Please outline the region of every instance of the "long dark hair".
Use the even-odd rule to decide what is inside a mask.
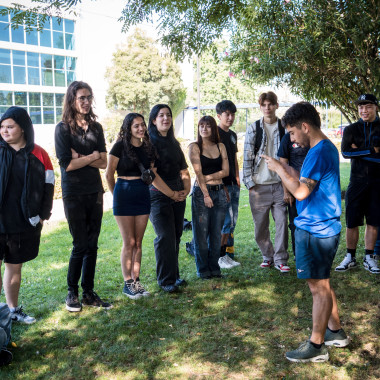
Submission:
[[[123,143],[126,155],[135,162],[139,162],[138,161],[137,157],[132,145],[131,140],[132,135],[131,128],[134,120],[139,117],[143,119],[144,123],[146,123],[142,114],[136,113],[128,113],[124,119],[118,135],[118,139],[123,141]],[[156,152],[152,144],[151,144],[148,132],[145,130],[143,141],[143,148],[147,154],[149,162],[153,162],[156,158]]]
[[[209,124],[211,127],[211,132],[210,141],[216,144],[220,143],[220,138],[216,121],[215,120],[212,116],[208,116],[206,115],[201,118],[198,123],[197,142],[196,142],[199,147],[200,153],[201,154],[202,154],[203,146],[203,140],[201,136],[199,131],[201,124]]]
[[[160,134],[156,126],[153,122],[157,117],[158,114],[161,109],[166,108],[168,109],[172,118],[172,124],[169,130],[168,130],[166,138],[176,141],[174,133],[173,121],[173,117],[171,108],[166,104],[156,104],[151,110],[149,117],[148,129],[151,137],[154,138],[161,135]]]
[[[74,81],[68,86],[64,99],[62,121],[66,124],[70,126],[71,133],[75,135],[78,134],[79,128],[76,123],[76,117],[78,113],[75,105],[76,101],[76,97],[77,91],[83,89],[87,89],[93,97],[93,92],[91,87],[85,82],[81,81]],[[91,104],[89,113],[85,115],[85,121],[88,123],[89,127],[96,121],[97,117],[94,113]]]

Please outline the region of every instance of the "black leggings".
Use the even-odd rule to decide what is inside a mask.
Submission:
[[[93,290],[98,245],[98,238],[100,233],[103,210],[103,193],[95,193],[93,194],[70,196],[63,199],[65,213],[69,226],[70,232],[73,238],[73,246],[70,259],[67,277],[68,289],[78,295],[78,283],[82,273],[81,286],[84,292]]]

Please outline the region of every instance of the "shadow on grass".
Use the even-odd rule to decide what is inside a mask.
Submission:
[[[135,379],[208,378],[212,379],[293,378],[376,378],[379,374],[379,278],[370,275],[361,268],[348,274],[332,273],[332,283],[336,290],[345,328],[354,340],[348,348],[330,350],[330,363],[301,366],[287,362],[284,356],[285,351],[292,349],[309,336],[311,324],[311,296],[305,281],[297,280],[294,269],[294,262],[290,259],[292,273],[284,275],[274,269],[266,270],[259,268],[261,257],[253,241],[253,230],[249,208],[244,207],[248,195],[243,193],[236,237],[236,249],[242,266],[226,272],[227,279],[203,281],[196,278],[194,259],[185,252],[185,242],[191,239],[191,233],[185,232],[181,246],[181,274],[190,284],[179,293],[171,295],[160,292],[155,280],[155,264],[153,248],[154,233],[150,224],[143,243],[142,281],[153,294],[149,297],[135,301],[127,299],[121,294],[122,282],[119,260],[121,242],[117,226],[110,211],[105,214],[99,244],[99,253],[95,283],[95,290],[104,298],[111,300],[114,306],[112,310],[85,309],[80,313],[68,313],[64,307],[67,268],[71,247],[71,239],[65,222],[44,235],[39,258],[25,265],[20,300],[24,303],[26,311],[38,318],[37,323],[30,326],[14,325],[13,338],[18,347],[13,349],[14,361],[9,367],[1,370],[1,379],[84,379],[105,378]],[[341,243],[336,263],[344,256],[344,242]]]

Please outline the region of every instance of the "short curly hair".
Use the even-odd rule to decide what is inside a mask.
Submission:
[[[320,129],[321,125],[321,121],[320,116],[318,112],[314,106],[308,102],[301,101],[295,104],[289,108],[281,119],[283,128],[290,127],[294,127],[301,128],[302,123],[305,122],[309,124],[312,128],[316,129]]]

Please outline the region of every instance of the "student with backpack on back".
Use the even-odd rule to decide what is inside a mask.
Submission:
[[[244,148],[243,181],[249,191],[249,200],[255,227],[255,239],[263,256],[262,268],[269,268],[273,265],[284,274],[291,270],[287,264],[289,256],[288,251],[287,211],[280,177],[275,173],[269,170],[262,159],[261,154],[276,158],[280,143],[285,131],[276,115],[276,111],[279,105],[276,94],[270,91],[261,94],[258,100],[263,117],[248,127],[246,133]],[[276,226],[275,243],[274,248],[271,241],[269,227],[269,211],[271,211]]]

